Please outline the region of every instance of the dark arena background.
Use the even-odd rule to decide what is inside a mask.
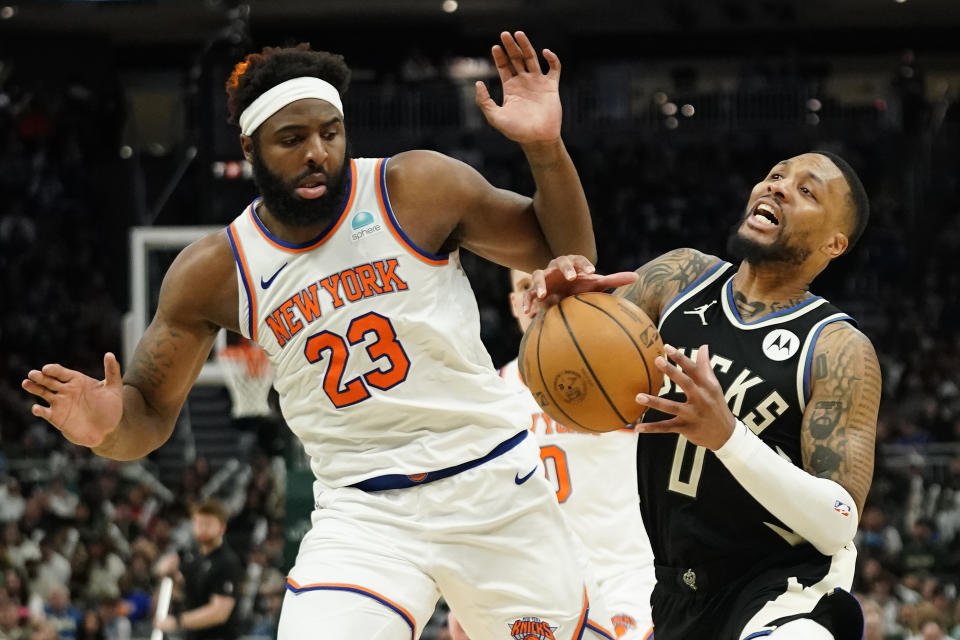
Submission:
[[[472,103],[475,79],[499,86],[488,55],[501,30],[526,30],[537,49],[548,47],[560,55],[565,138],[591,204],[601,272],[630,270],[667,250],[688,245],[723,256],[726,236],[753,186],[777,160],[818,148],[837,152],[855,165],[871,198],[872,218],[861,243],[814,282],[813,289],[856,317],[878,350],[884,381],[874,481],[856,540],[860,555],[855,590],[863,605],[870,639],[960,638],[960,274],[960,2],[953,0],[292,0],[23,0],[0,4],[0,632],[0,638],[150,637],[157,580],[151,567],[160,555],[190,541],[188,504],[216,496],[232,510],[226,537],[247,568],[236,604],[246,638],[273,638],[286,574],[312,509],[309,468],[267,394],[262,372],[223,336],[167,444],[143,460],[119,465],[91,455],[30,414],[31,398],[19,386],[27,370],[58,361],[100,377],[104,351],[128,355],[153,308],[160,279],[176,252],[205,228],[225,226],[256,194],[233,127],[226,124],[224,82],[233,62],[262,46],[305,43],[344,55],[354,74],[344,106],[353,156],[387,156],[413,147],[438,150],[473,165],[494,185],[530,194],[534,188],[521,151],[489,126]],[[506,270],[465,253],[462,258],[479,300],[484,339],[497,367],[516,355],[520,335],[508,308]],[[442,603],[424,639],[445,638]]]

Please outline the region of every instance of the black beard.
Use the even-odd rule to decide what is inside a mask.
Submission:
[[[267,168],[261,156],[258,143],[254,142],[252,157],[252,164],[254,179],[262,197],[263,202],[272,215],[282,223],[292,226],[310,226],[332,221],[342,210],[349,181],[347,177],[350,164],[350,156],[349,149],[345,150],[343,163],[339,174],[334,176],[327,175],[326,193],[318,199],[303,199],[296,195],[295,190],[301,178],[317,171],[307,170],[288,183]]]
[[[739,231],[744,219],[740,219],[733,227],[727,241],[727,252],[734,257],[755,266],[777,263],[792,265],[799,265],[803,263],[813,250],[797,246],[789,246],[783,238],[783,232],[782,228],[775,242],[768,245],[760,244],[741,235]]]

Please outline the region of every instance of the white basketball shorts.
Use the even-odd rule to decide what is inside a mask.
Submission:
[[[303,538],[295,565],[290,572],[279,625],[278,640],[320,637],[330,640],[417,640],[441,593],[472,640],[578,640],[589,638],[615,640],[600,597],[587,596],[580,555],[564,522],[553,489],[546,480],[538,448],[531,436],[504,454],[457,475],[408,488],[367,492],[351,487],[315,491],[316,503],[311,529]]]

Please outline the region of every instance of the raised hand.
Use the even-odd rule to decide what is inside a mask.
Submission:
[[[520,144],[555,141],[560,138],[562,112],[558,88],[560,72],[560,62],[558,57],[548,49],[543,49],[543,56],[550,68],[546,74],[542,72],[539,59],[535,50],[524,32],[518,31],[513,35],[506,31],[501,33],[502,45],[493,45],[492,54],[503,88],[503,103],[500,107],[492,100],[485,84],[481,81],[476,82],[476,102],[489,123],[510,139]]]
[[[596,274],[594,266],[586,257],[577,255],[555,257],[544,269],[534,271],[531,275],[531,285],[524,294],[522,305],[523,311],[531,316],[535,315],[541,308],[557,304],[562,298],[579,293],[601,291],[631,283],[637,279],[637,274],[633,272],[622,272],[606,275]]]
[[[637,402],[675,417],[667,420],[637,424],[634,429],[641,433],[678,433],[684,436],[692,443],[715,451],[725,444],[733,432],[736,419],[729,408],[722,389],[710,363],[709,349],[706,344],[699,348],[695,362],[670,345],[664,345],[664,354],[677,365],[675,366],[662,356],[656,357],[655,366],[674,382],[686,394],[686,402],[679,402],[645,394],[638,394]]]
[[[57,364],[45,364],[41,370],[31,370],[21,384],[25,390],[45,401],[49,406],[34,404],[31,409],[33,415],[44,419],[60,430],[67,439],[76,444],[89,447],[99,446],[107,435],[119,424],[123,413],[123,386],[119,362],[111,352],[104,356],[105,380],[98,380]]]

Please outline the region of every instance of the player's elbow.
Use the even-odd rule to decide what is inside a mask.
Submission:
[[[823,538],[816,540],[809,540],[816,550],[825,556],[833,556],[845,547],[849,543],[853,540],[853,535],[843,538]]]
[[[822,525],[815,530],[812,535],[807,536],[807,540],[821,553],[826,556],[835,555],[847,545],[852,542],[857,532],[858,518],[856,506],[843,504],[840,508],[834,507],[835,515],[831,514]]]

